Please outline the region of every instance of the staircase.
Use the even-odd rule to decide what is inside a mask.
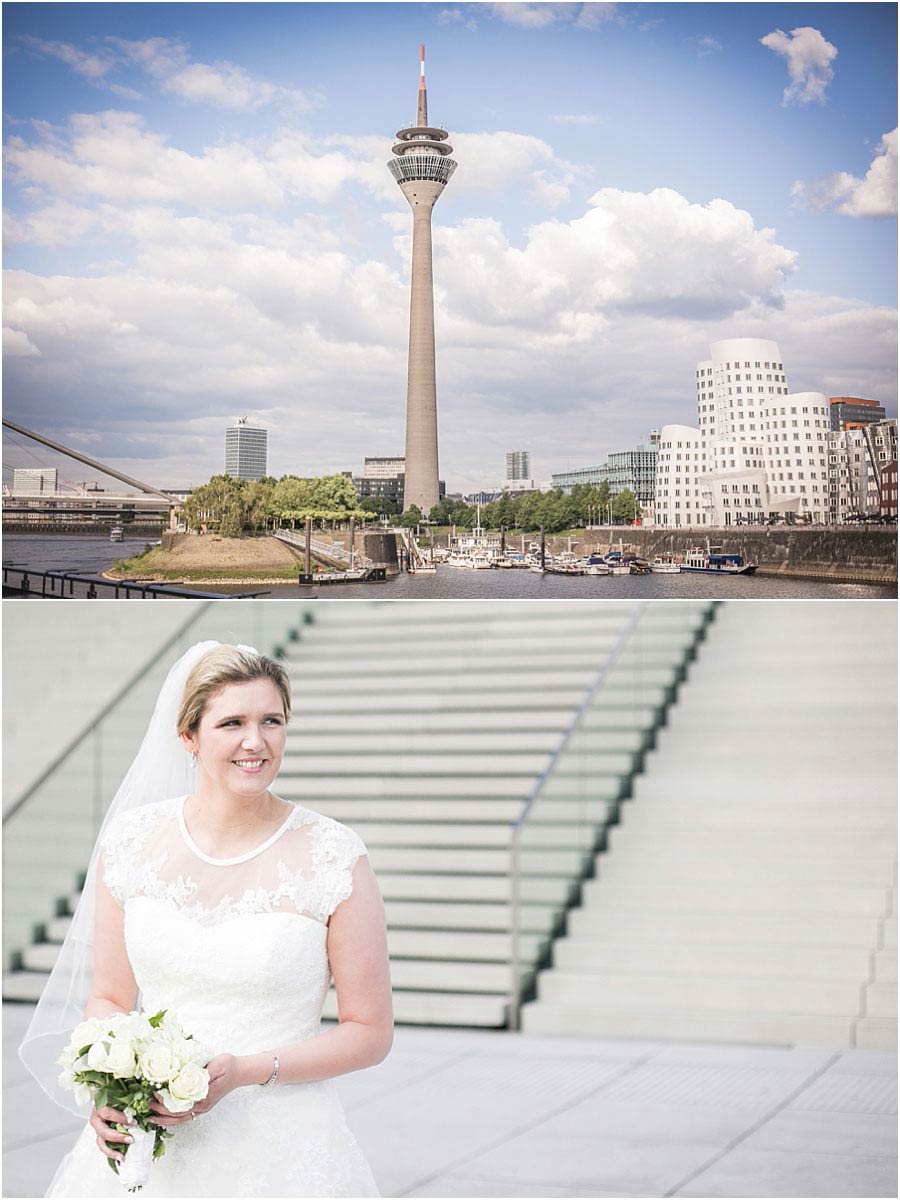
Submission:
[[[521,851],[519,973],[526,986],[579,891],[608,818],[614,814],[665,713],[713,607],[707,601],[648,604],[621,649],[618,644],[637,611],[633,602],[321,602],[300,640],[284,644],[293,682],[294,710],[282,772],[276,786],[280,795],[351,825],[365,840],[386,901],[396,1018],[401,1022],[496,1027],[506,1023],[511,987],[511,830],[527,798],[534,798]],[[21,953],[21,969],[5,981],[6,996],[33,997],[52,964],[69,919],[60,913],[46,922],[42,938]],[[607,656],[619,649],[601,687],[566,743],[566,754],[552,761]],[[325,1014],[337,1013],[332,995]]]
[[[867,602],[860,622],[860,603],[744,602],[724,604],[674,709],[604,851],[552,951],[552,966],[539,974],[537,998],[523,1008],[523,1029],[529,1033],[896,1049],[897,989],[896,730],[896,603]]]

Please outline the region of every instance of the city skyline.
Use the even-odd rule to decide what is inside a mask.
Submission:
[[[875,398],[896,414],[896,257],[895,8],[888,4],[380,5],[11,5],[6,7],[6,400],[9,416],[164,488],[210,477],[220,463],[222,420],[239,411],[273,432],[272,473],[319,474],[402,452],[410,257],[409,210],[386,170],[392,131],[413,118],[411,73],[420,41],[428,45],[429,79],[461,164],[434,224],[441,472],[451,492],[469,492],[495,478],[513,422],[523,445],[540,448],[540,478],[600,460],[691,413],[695,365],[709,343],[725,338],[769,338],[779,343],[796,390]]]

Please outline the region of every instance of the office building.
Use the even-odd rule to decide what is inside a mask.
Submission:
[[[830,429],[837,430],[883,421],[886,416],[885,408],[874,400],[851,397],[833,397],[829,399],[830,419]]]
[[[882,514],[896,516],[897,419],[888,419],[883,421],[860,426],[852,426],[829,433],[829,521],[836,524]]]
[[[13,493],[19,495],[29,495],[58,492],[58,469],[52,468],[15,468],[13,474]]]
[[[363,477],[371,479],[389,479],[405,475],[405,457],[366,457],[364,461]]]
[[[234,425],[226,430],[225,457],[225,474],[234,478],[244,480],[260,480],[267,475],[267,430],[250,426],[246,417],[237,420]]]
[[[604,482],[608,484],[611,496],[627,490],[631,491],[644,506],[654,501],[658,451],[658,432],[654,432],[649,444],[640,443],[634,450],[610,453],[604,464],[551,475],[551,486],[569,494],[575,485],[584,484],[597,487]]]

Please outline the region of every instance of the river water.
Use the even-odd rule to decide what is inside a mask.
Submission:
[[[585,577],[543,576],[520,569],[473,571],[442,566],[435,575],[401,575],[381,584],[355,584],[304,587],[295,585],[196,585],[200,589],[228,593],[266,590],[271,597],[313,597],[338,599],[517,598],[555,599],[560,598],[816,598],[871,599],[896,597],[897,589],[893,586],[836,583],[760,576],[722,577],[690,573],[668,575]],[[107,538],[76,535],[9,535],[4,538],[4,566],[26,566],[35,571],[66,570],[95,575],[111,567],[114,560],[140,553],[148,543],[146,538],[126,539],[123,543],[111,544]]]

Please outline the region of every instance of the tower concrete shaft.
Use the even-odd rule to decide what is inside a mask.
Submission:
[[[424,71],[424,47],[420,47],[420,74],[416,125],[398,131],[392,159],[388,165],[410,205],[413,215],[413,241],[411,279],[404,499],[404,511],[415,505],[426,514],[439,498],[431,217],[433,207],[458,165],[449,157],[453,148],[447,144],[448,134],[442,129],[429,126]]]

